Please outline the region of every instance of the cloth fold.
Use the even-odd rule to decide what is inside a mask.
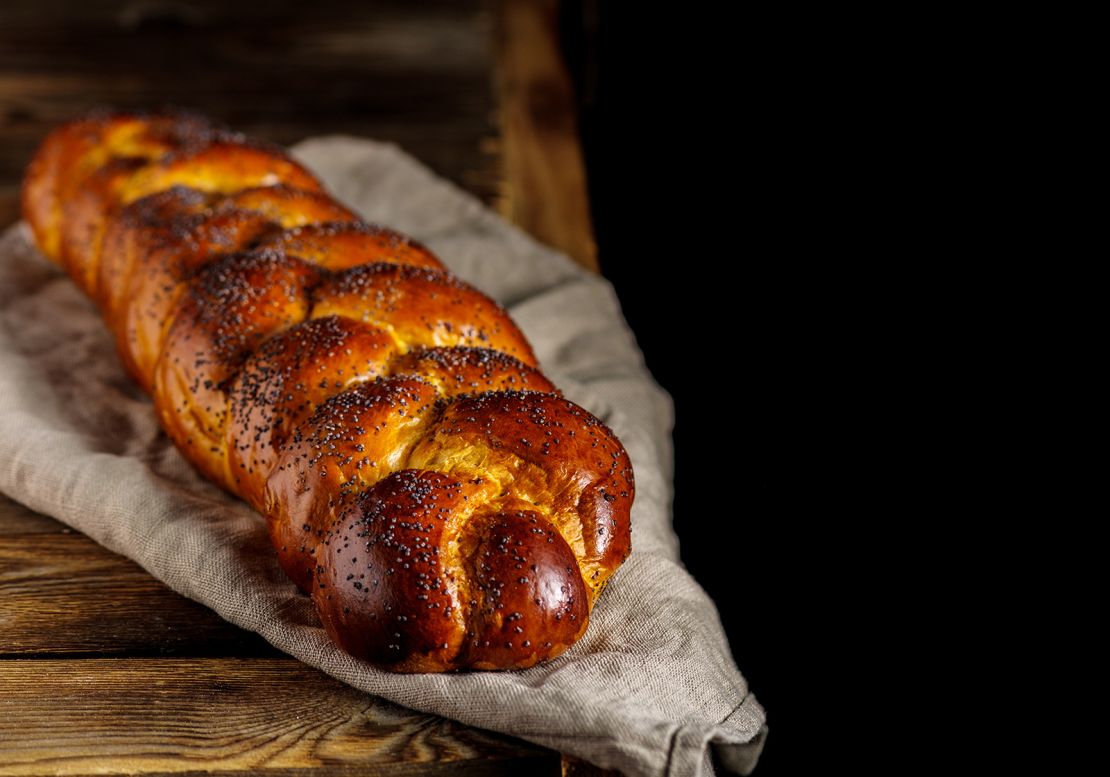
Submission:
[[[309,603],[281,573],[260,516],[197,475],[159,429],[149,400],[132,384],[119,364],[110,335],[91,302],[32,246],[26,225],[16,224],[0,236],[0,491],[34,509],[49,514],[135,562],[180,593],[206,605],[234,624],[259,633],[278,648],[361,690],[412,708],[516,736],[631,775],[705,775],[717,768],[745,774],[755,767],[766,733],[765,714],[736,667],[713,604],[681,565],[670,518],[672,467],[670,398],[651,380],[610,284],[534,240],[393,145],[341,136],[304,141],[292,151],[342,200],[371,221],[402,230],[429,246],[454,272],[506,305],[533,345],[543,370],[567,395],[612,426],[631,456],[638,486],[633,511],[633,553],[612,580],[596,606],[587,634],[561,658],[525,671],[432,675],[393,675],[359,662],[332,646]]]

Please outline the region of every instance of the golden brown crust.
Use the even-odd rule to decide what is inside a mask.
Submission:
[[[127,288],[122,298],[127,303],[109,311],[109,320],[117,335],[117,342],[123,350],[125,364],[132,365],[141,385],[153,391],[155,370],[162,352],[179,303],[195,276],[209,263],[217,258],[244,251],[261,235],[273,228],[273,224],[258,214],[247,211],[233,210],[216,213],[202,212],[177,218],[165,224],[164,238],[155,230],[145,231],[148,237],[136,239],[137,246],[127,264],[127,274],[119,284]],[[147,247],[143,245],[154,236],[154,244]]]
[[[552,394],[525,392],[491,392],[462,397],[450,404],[409,456],[407,466],[465,475],[477,472],[496,482],[499,493],[492,501],[511,507],[523,503],[542,512],[575,550],[586,585],[597,593],[630,551],[629,513],[634,492],[632,466],[621,444],[603,424],[578,405]]]
[[[416,445],[438,413],[438,393],[433,385],[408,375],[361,383],[332,397],[295,430],[280,452],[267,484],[265,510],[271,521],[271,533],[283,561],[286,572],[305,590],[309,590],[313,564],[311,557],[317,543],[354,496],[386,475],[404,468],[410,449]]]
[[[394,361],[391,371],[396,374],[419,375],[423,380],[435,384],[444,397],[495,391],[531,391],[558,393],[557,388],[535,368],[504,352],[492,349],[457,345],[450,347],[437,347],[418,349],[407,353]]]
[[[357,496],[322,541],[315,559],[320,569],[312,595],[326,627],[340,646],[352,654],[399,671],[443,671],[452,668],[466,634],[466,612],[460,594],[462,575],[456,560],[459,530],[470,510],[466,497],[472,489],[439,473],[400,470]],[[368,630],[357,626],[368,621],[380,627]]]
[[[279,561],[292,580],[312,597],[326,630],[342,649],[395,671],[522,668],[558,655],[583,635],[595,598],[629,551],[633,474],[625,450],[603,423],[564,398],[539,370],[530,345],[502,307],[449,273],[429,249],[390,229],[362,223],[289,156],[186,114],[99,114],[64,125],[46,139],[28,169],[22,193],[24,214],[43,252],[61,264],[102,309],[126,367],[153,397],[161,423],[182,452],[201,472],[264,513]]]
[[[355,497],[320,543],[314,558],[320,570],[312,596],[327,630],[345,650],[399,672],[445,671],[461,665],[482,669],[524,668],[561,653],[581,636],[589,618],[588,597],[572,550],[541,514],[523,509],[491,513],[481,503],[481,479],[458,480],[438,472],[406,469],[390,475]],[[358,623],[381,623],[378,629],[360,629]]]
[[[502,307],[477,290],[445,271],[395,264],[377,263],[353,267],[325,278],[317,291],[313,316],[342,315],[372,322],[387,329],[411,347],[433,347],[447,345],[462,345],[500,350],[533,367],[537,363],[530,345]]]
[[[442,264],[431,252],[415,241],[388,228],[357,222],[336,223],[324,222],[286,230],[271,237],[262,243],[263,246],[275,247],[331,270],[342,270],[361,265],[381,262],[419,266],[435,269],[444,269]]]
[[[249,357],[229,389],[231,416],[228,441],[231,467],[245,499],[258,509],[263,507],[264,480],[254,477],[255,472],[272,472],[278,452],[294,431],[325,401],[353,384],[373,381],[387,373],[390,359],[397,351],[397,344],[384,330],[349,318],[329,316],[305,321],[270,338]]]
[[[156,368],[154,399],[165,429],[181,450],[201,471],[233,492],[238,492],[227,461],[226,426],[229,419],[228,384],[251,354],[269,336],[305,319],[310,308],[309,288],[318,280],[313,266],[276,252],[266,251],[229,255],[209,263],[195,276],[179,302]]]

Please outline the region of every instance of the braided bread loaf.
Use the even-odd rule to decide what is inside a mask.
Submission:
[[[583,634],[595,599],[630,550],[629,512],[634,492],[631,464],[619,441],[600,421],[562,396],[540,372],[528,342],[499,305],[449,273],[428,250],[396,232],[367,224],[328,195],[314,177],[283,153],[185,114],[104,114],[62,125],[43,142],[23,181],[23,211],[44,254],[59,262],[102,310],[127,370],[152,398],[162,425],[179,449],[202,473],[263,513],[283,570],[311,598],[330,637],[350,654],[395,671],[415,672],[526,667],[560,654]]]

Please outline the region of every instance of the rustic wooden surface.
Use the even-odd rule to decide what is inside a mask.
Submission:
[[[598,271],[597,248],[591,224],[583,155],[579,139],[573,87],[557,44],[557,2],[553,0],[501,0],[496,27],[500,112],[507,188],[499,205],[504,215],[547,243],[561,249],[585,267]]]
[[[88,538],[42,515],[35,518],[53,525],[53,531],[20,532],[20,514],[31,512],[4,497],[0,509],[0,652],[4,657],[79,656],[124,656],[174,654],[189,656],[279,655],[259,636],[231,626],[208,608],[179,596],[127,559],[107,551]]]
[[[503,193],[495,97],[493,39],[495,8],[489,3],[446,0],[352,2],[271,0],[265,4],[201,0],[35,0],[0,3],[0,206],[0,222],[9,223],[16,215],[14,196],[24,168],[35,146],[50,128],[83,110],[99,105],[145,109],[170,104],[199,110],[244,132],[287,145],[312,134],[350,133],[396,142],[435,170],[493,204]]]
[[[380,702],[291,658],[219,658],[142,658],[0,661],[0,741],[3,745],[0,775],[104,773],[105,764],[115,773],[224,771],[265,768],[266,775],[354,773],[394,774],[559,774],[559,761],[545,751],[506,738]]]
[[[590,266],[597,267],[588,220],[574,213],[585,206],[585,186],[573,123],[558,115],[566,103],[566,73],[552,56],[550,5],[538,6],[539,17],[517,2],[273,2],[266,6],[206,1],[37,0],[0,4],[0,228],[18,218],[18,182],[35,146],[52,126],[98,104],[141,109],[171,104],[196,109],[252,134],[287,145],[310,135],[349,133],[393,141],[453,181]],[[601,774],[579,762],[524,742],[401,708],[358,692],[274,650],[257,636],[232,626],[207,609],[170,591],[134,564],[53,520],[0,495],[0,775],[79,774],[193,774],[264,769],[266,775],[490,775]],[[546,208],[569,217],[565,226],[540,218]]]

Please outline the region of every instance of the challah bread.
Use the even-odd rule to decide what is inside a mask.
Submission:
[[[539,370],[529,343],[500,306],[447,271],[433,253],[399,233],[366,224],[327,194],[315,177],[281,151],[219,128],[194,115],[101,113],[64,125],[47,137],[28,169],[23,188],[23,212],[43,253],[60,264],[102,310],[128,372],[150,394],[165,432],[199,471],[263,513],[282,568],[312,600],[329,635],[346,652],[396,672],[523,668],[560,654],[584,634],[591,608],[609,578],[629,553],[633,474],[625,449],[600,421],[561,395]]]

